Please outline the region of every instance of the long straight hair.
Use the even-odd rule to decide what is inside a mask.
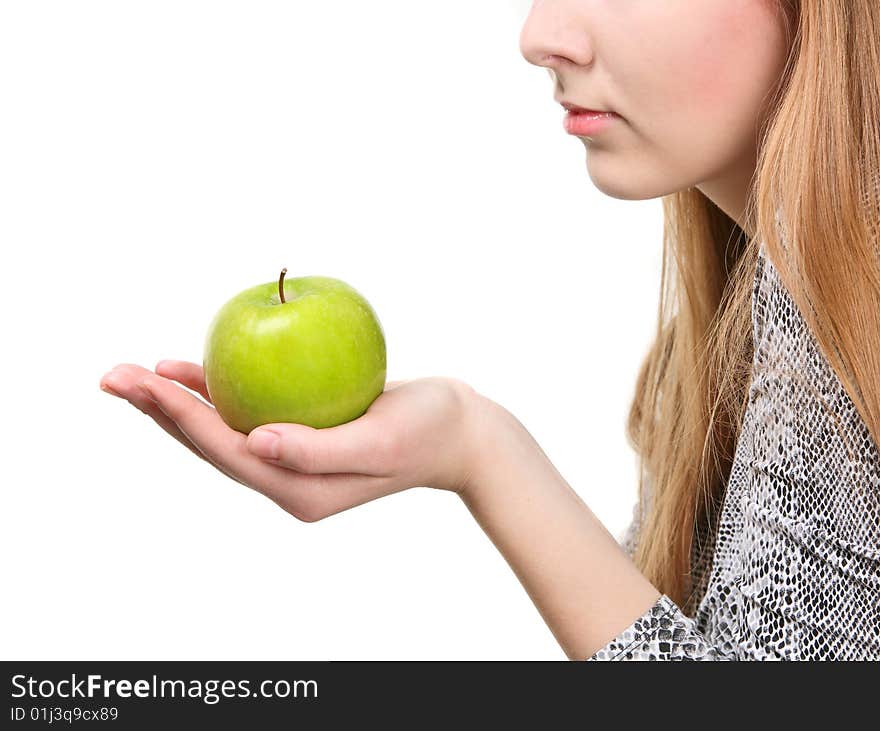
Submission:
[[[880,3],[875,0],[769,0],[777,6],[786,24],[790,51],[784,71],[768,99],[768,114],[758,136],[758,159],[744,214],[748,224],[741,227],[695,187],[664,197],[663,261],[656,337],[640,369],[627,424],[627,435],[639,458],[641,525],[633,560],[653,584],[692,614],[694,593],[692,558],[708,548],[698,541],[717,520],[747,402],[752,366],[751,295],[758,250],[761,243],[876,443],[880,444],[880,262],[877,251],[880,217]]]

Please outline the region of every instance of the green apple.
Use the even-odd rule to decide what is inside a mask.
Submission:
[[[278,281],[254,286],[233,297],[217,313],[209,327],[205,342],[203,364],[208,394],[224,422],[243,434],[266,423],[291,422],[322,428],[338,425],[360,417],[384,390],[386,375],[386,347],[383,329],[373,308],[357,290],[339,279],[321,276],[306,276],[285,280],[285,268]]]

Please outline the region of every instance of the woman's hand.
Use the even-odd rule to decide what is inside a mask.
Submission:
[[[289,423],[262,425],[246,435],[228,427],[211,404],[200,364],[166,360],[157,364],[155,373],[134,364],[120,364],[101,379],[101,389],[125,399],[155,420],[170,435],[231,478],[262,493],[300,520],[312,522],[383,496],[421,485],[461,493],[468,485],[480,452],[475,436],[484,398],[468,385],[458,379],[435,377],[390,382],[362,417],[338,426],[320,429]],[[177,385],[175,381],[200,394],[204,400]]]

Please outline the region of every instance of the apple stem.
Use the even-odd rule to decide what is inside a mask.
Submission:
[[[285,302],[284,291],[283,286],[284,278],[287,271],[286,267],[281,270],[278,284],[279,290],[280,301],[283,305]]]

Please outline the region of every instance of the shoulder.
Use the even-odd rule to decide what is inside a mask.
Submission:
[[[804,527],[830,529],[845,541],[864,540],[865,515],[880,516],[880,453],[857,409],[819,346],[817,340],[762,245],[757,258],[752,303],[752,321],[754,337],[753,365],[744,435],[748,442],[749,469],[755,479],[749,499],[751,503],[794,520]],[[880,522],[872,539],[880,541]],[[766,482],[766,492],[757,488]]]

